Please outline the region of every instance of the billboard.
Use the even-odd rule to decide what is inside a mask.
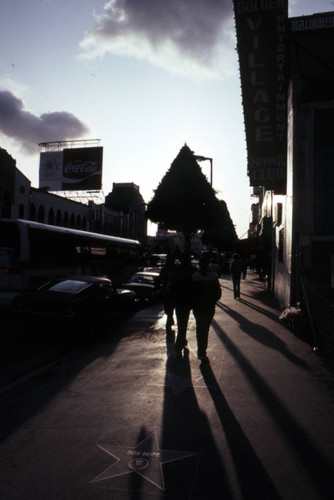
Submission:
[[[63,155],[63,151],[57,151],[55,152],[41,152],[40,155],[39,182],[39,187],[49,187],[53,191],[62,190],[62,175]]]
[[[40,155],[40,162],[39,183],[40,187],[47,187],[52,191],[83,190],[100,190],[102,185],[102,177],[103,147],[84,147],[82,148],[71,148],[60,151],[42,152]]]
[[[245,0],[234,0],[234,8],[237,38],[244,116],[246,133],[248,172],[251,186],[263,186],[269,190],[273,190],[278,194],[286,194],[286,152],[287,130],[287,72],[288,68],[287,51],[287,34],[288,0],[263,1]]]

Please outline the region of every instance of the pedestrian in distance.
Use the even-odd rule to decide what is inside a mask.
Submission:
[[[205,257],[201,257],[199,263],[199,270],[192,275],[193,291],[193,312],[196,322],[197,353],[199,359],[203,362],[209,362],[207,355],[208,338],[210,325],[214,316],[216,302],[221,298],[221,289],[217,274],[208,269],[209,263],[208,259]]]
[[[233,284],[234,298],[236,299],[240,298],[240,287],[241,275],[243,271],[244,266],[243,262],[238,253],[234,253],[232,256],[232,260],[230,268],[232,279]]]
[[[168,295],[174,306],[177,324],[177,336],[175,344],[175,350],[178,355],[181,356],[182,350],[187,346],[187,329],[191,308],[192,278],[192,271],[190,255],[185,253],[181,255],[179,262],[175,262],[170,272],[167,287],[168,291]]]
[[[166,334],[172,333],[172,327],[174,324],[174,305],[172,297],[171,292],[168,287],[168,285],[172,271],[175,260],[175,256],[168,254],[166,258],[166,261],[160,272],[158,283],[161,284],[163,296],[163,301],[164,311],[167,317],[166,322]]]

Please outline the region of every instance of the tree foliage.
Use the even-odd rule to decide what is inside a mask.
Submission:
[[[221,226],[228,225],[228,221],[224,221],[226,214],[224,207],[218,200],[212,187],[203,173],[193,153],[188,146],[184,145],[159,184],[152,199],[148,204],[146,214],[148,219],[166,229],[178,231],[184,234],[185,240],[189,242],[191,237],[200,229],[208,234],[218,231]]]
[[[238,238],[231,218],[225,201],[221,200],[219,202],[221,206],[221,215],[219,227],[212,231],[205,231],[201,239],[204,244],[211,246],[221,251],[231,250],[231,244],[237,240]]]

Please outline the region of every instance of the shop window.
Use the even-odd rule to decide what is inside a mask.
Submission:
[[[277,203],[275,207],[275,222],[276,226],[280,226],[282,223],[282,215],[283,207],[282,203]]]

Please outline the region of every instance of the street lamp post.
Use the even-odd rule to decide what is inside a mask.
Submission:
[[[213,185],[213,160],[212,158],[199,155],[194,155],[196,160],[200,162],[202,161],[206,161],[206,160],[210,161],[210,182],[211,188]]]

